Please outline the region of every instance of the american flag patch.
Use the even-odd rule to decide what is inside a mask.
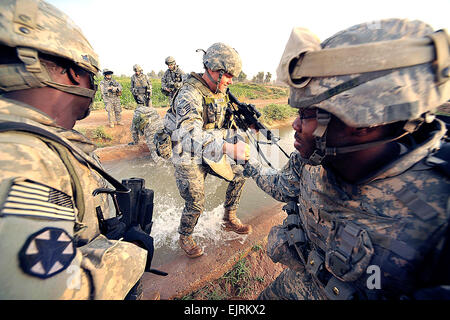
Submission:
[[[5,215],[9,215],[24,216],[40,218],[75,221],[75,212],[72,198],[68,195],[58,190],[30,180],[16,179],[12,183],[5,201],[0,212],[0,216]]]

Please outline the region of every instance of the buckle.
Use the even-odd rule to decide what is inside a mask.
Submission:
[[[319,254],[316,250],[312,250],[308,256],[306,267],[307,272],[316,277],[321,270],[324,263],[324,261],[323,257],[319,255]]]
[[[340,280],[334,277],[332,277],[328,282],[324,290],[327,297],[331,300],[350,300],[354,297],[355,289],[347,283]]]

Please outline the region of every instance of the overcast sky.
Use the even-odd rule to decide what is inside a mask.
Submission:
[[[240,54],[243,61],[243,70],[250,80],[258,71],[271,72],[276,77],[275,72],[287,40],[293,27],[305,27],[315,33],[322,41],[339,31],[353,25],[385,18],[396,18],[419,19],[428,23],[435,29],[445,28],[450,31],[449,17],[450,7],[450,0],[378,0],[374,1],[352,0],[258,0],[228,0],[224,1],[186,0],[46,0],[68,15],[81,29],[99,55],[101,67],[112,69],[116,75],[122,74],[131,75],[133,64],[140,64],[145,72],[165,70],[164,59],[169,55],[174,56],[178,64],[185,72],[202,71],[201,54],[194,51],[199,48],[206,49],[215,42],[224,42],[235,48]]]

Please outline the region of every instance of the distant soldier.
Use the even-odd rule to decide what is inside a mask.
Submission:
[[[116,212],[109,202],[106,193],[95,193],[108,187],[105,173],[94,155],[95,145],[84,136],[73,129],[76,121],[87,117],[96,91],[94,76],[99,70],[97,55],[81,32],[66,15],[53,6],[43,1],[33,0],[24,1],[2,0],[0,4],[0,52],[1,69],[0,76],[0,254],[0,300],[15,299],[123,299],[134,288],[128,298],[135,298],[146,264],[147,251],[130,242],[113,240],[100,232],[103,219],[99,218],[100,214],[105,218],[115,217]]]
[[[120,83],[112,78],[113,71],[106,69],[103,70],[104,79],[100,82],[99,86],[108,116],[108,121],[110,128],[114,127],[114,118],[117,125],[122,125],[121,118],[121,112],[122,110],[120,102],[120,97],[122,93],[122,87]]]
[[[135,100],[138,105],[152,106],[151,95],[152,97],[152,86],[151,82],[148,78],[143,72],[143,70],[140,66],[136,64],[133,68],[134,73],[131,78],[131,92]]]
[[[142,68],[138,65],[134,65],[133,69],[135,73],[131,78],[131,91],[138,105],[134,113],[132,123],[130,128],[133,141],[128,144],[133,145],[138,144],[140,135],[142,135],[146,137],[146,141],[153,158],[153,160],[157,161],[157,156],[154,152],[155,149],[153,141],[153,134],[162,127],[161,121],[162,121],[156,109],[152,107],[152,103],[151,99],[152,93],[152,86],[151,82],[143,72]],[[153,133],[151,138],[148,138],[150,133]]]
[[[175,59],[171,55],[165,59],[165,63],[168,67],[161,79],[161,89],[162,93],[168,97],[170,106],[172,106],[172,100],[175,93],[181,88],[183,79],[185,74],[179,67],[176,63]]]
[[[133,142],[129,143],[129,145],[133,145],[139,143],[139,136],[143,136],[149,149],[150,154],[154,162],[159,162],[160,158],[156,151],[156,147],[154,141],[154,136],[157,131],[163,128],[163,121],[155,108],[151,107],[144,106],[138,105],[134,113],[132,121],[132,134]]]

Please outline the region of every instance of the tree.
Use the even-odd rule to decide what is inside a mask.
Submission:
[[[241,72],[237,78],[236,81],[238,82],[242,82],[246,81],[247,77],[247,76],[242,70]]]
[[[158,76],[154,70],[152,70],[149,74],[148,72],[148,77],[154,79],[158,78]]]
[[[254,81],[257,83],[263,83],[264,81],[264,74],[265,74],[262,70],[260,73],[259,71],[255,77],[254,76]]]
[[[158,78],[162,78],[165,72],[166,71],[160,70],[157,75]]]
[[[271,81],[272,74],[269,72],[267,72],[264,82],[266,83],[270,83]]]

